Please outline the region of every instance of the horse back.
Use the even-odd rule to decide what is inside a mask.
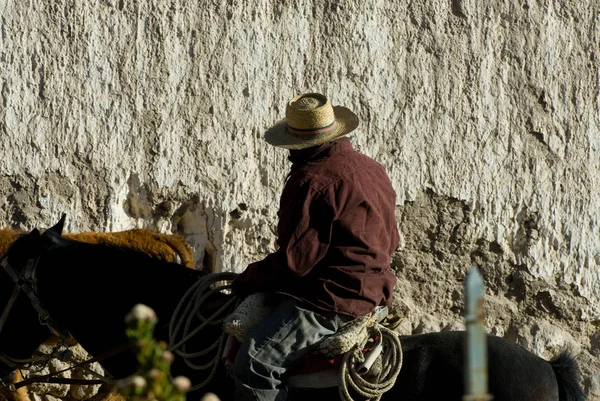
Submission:
[[[399,401],[407,400],[418,401],[426,401],[439,399],[460,400],[465,393],[464,376],[464,358],[466,338],[465,332],[441,332],[410,336],[405,336],[401,338],[404,357],[403,368],[393,389],[385,395],[384,399]],[[556,377],[549,362],[531,353],[522,347],[499,337],[489,335],[488,340],[488,383],[489,393],[493,395],[495,401],[558,401],[559,397]]]

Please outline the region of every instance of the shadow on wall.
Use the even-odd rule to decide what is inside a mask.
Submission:
[[[183,204],[176,210],[171,218],[172,232],[176,233],[184,237],[195,251],[195,263],[196,269],[214,273],[220,271],[214,239],[220,229],[218,214],[213,209],[205,207],[196,195],[190,200]]]
[[[213,209],[203,204],[199,197],[195,196],[175,209],[176,201],[157,199],[156,191],[146,184],[141,182],[138,174],[132,173],[128,180],[129,191],[123,206],[125,214],[131,218],[144,220],[152,227],[159,226],[161,221],[170,221],[171,225],[170,229],[172,233],[180,235],[185,239],[194,250],[194,264],[196,269],[212,272],[220,271],[214,239],[218,237],[221,230],[219,224],[220,218],[218,213]]]
[[[537,277],[530,272],[537,261],[524,258],[530,248],[540,241],[544,241],[539,230],[540,215],[535,210],[523,209],[514,218],[514,227],[506,232],[515,232],[514,238],[509,236],[503,241],[477,237],[482,205],[474,207],[468,202],[441,194],[429,189],[419,194],[414,200],[399,206],[397,211],[398,225],[403,238],[402,247],[393,255],[392,268],[399,277],[399,288],[393,305],[408,321],[404,328],[406,334],[446,330],[452,323],[461,321],[464,310],[463,284],[468,267],[475,265],[479,267],[486,285],[485,306],[487,330],[521,345],[546,358],[555,357],[559,349],[571,349],[578,359],[585,391],[594,400],[598,399],[600,340],[597,322],[584,318],[587,309],[593,307],[586,298],[582,297],[575,286],[564,283],[560,278]]]

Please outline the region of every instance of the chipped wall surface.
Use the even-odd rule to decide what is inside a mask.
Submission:
[[[395,307],[407,315],[402,330],[413,333],[462,327],[462,281],[469,266],[480,265],[487,283],[488,330],[520,343],[548,359],[567,346],[579,355],[587,398],[600,401],[600,229],[600,5],[597,1],[509,0],[360,1],[356,0],[233,2],[78,0],[34,2],[7,0],[0,2],[0,192],[0,223],[22,229],[51,226],[65,211],[68,231],[114,231],[142,226],[182,234],[194,247],[199,268],[238,270],[274,249],[277,201],[288,167],[285,151],[269,147],[262,139],[263,130],[283,116],[285,102],[298,92],[325,92],[334,103],[351,107],[362,120],[353,141],[357,148],[385,164],[398,195],[397,220],[403,238],[392,264],[399,277]]]

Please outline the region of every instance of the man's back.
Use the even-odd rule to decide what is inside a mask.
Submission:
[[[290,158],[294,164],[281,198],[278,246],[293,254],[306,254],[307,258],[288,258],[288,268],[295,272],[300,282],[281,283],[281,291],[319,308],[356,316],[364,315],[379,304],[389,304],[396,279],[389,269],[390,259],[399,239],[395,221],[395,193],[383,166],[372,159],[355,151],[348,139],[343,138],[320,147],[291,152]],[[297,238],[298,215],[305,216],[300,225],[309,227],[316,232],[319,244],[328,247],[319,260],[309,260],[315,252],[314,243]]]

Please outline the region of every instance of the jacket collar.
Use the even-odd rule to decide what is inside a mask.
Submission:
[[[290,150],[288,158],[293,164],[295,166],[303,165],[308,161],[328,157],[333,153],[345,149],[352,146],[350,140],[346,137],[342,137],[330,142],[320,145],[304,149],[296,150]]]

